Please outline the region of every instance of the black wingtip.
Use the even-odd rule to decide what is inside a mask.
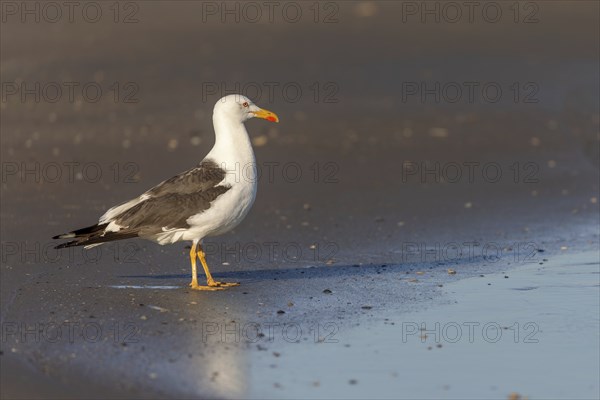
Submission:
[[[84,236],[89,236],[100,231],[108,225],[106,224],[100,224],[102,225],[95,224],[95,225],[65,233],[58,235],[52,237],[52,239],[69,239],[76,238]]]
[[[58,245],[53,248],[55,249],[60,249],[75,246],[77,246],[79,242],[77,241],[72,241],[64,243]]]

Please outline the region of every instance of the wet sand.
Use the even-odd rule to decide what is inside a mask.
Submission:
[[[596,374],[600,366],[598,342],[592,333],[599,330],[597,309],[599,277],[598,250],[571,255],[559,255],[546,262],[533,262],[514,270],[499,274],[486,274],[445,284],[441,290],[448,303],[420,311],[393,313],[375,311],[364,321],[335,340],[335,335],[320,343],[276,344],[272,347],[281,355],[276,358],[267,353],[255,352],[254,364],[259,372],[275,364],[271,374],[251,374],[254,383],[250,398],[366,398],[377,388],[379,398],[504,398],[513,393],[540,398],[597,398],[600,392]],[[268,386],[276,382],[281,388],[274,391]]]
[[[222,23],[216,18],[203,23],[201,3],[139,2],[138,24],[121,24],[105,18],[98,23],[2,23],[1,82],[94,82],[104,89],[100,101],[36,101],[13,94],[1,102],[2,215],[1,322],[2,398],[220,397],[224,398],[361,396],[371,392],[381,397],[506,397],[513,391],[529,397],[597,398],[597,355],[598,281],[598,214],[598,5],[591,2],[539,2],[539,23],[518,25],[506,18],[498,23],[401,23],[401,9],[380,3],[373,9],[355,4],[340,5],[339,23]],[[213,144],[211,109],[221,94],[206,91],[223,81],[250,89],[256,83],[299,84],[304,94],[295,103],[278,91],[254,100],[281,116],[278,126],[255,120],[247,123],[263,173],[256,202],[248,218],[232,233],[208,240],[209,262],[217,278],[242,282],[241,287],[213,294],[186,291],[189,274],[186,243],[163,247],[139,240],[104,246],[97,252],[54,252],[50,236],[92,223],[108,208],[199,162]],[[413,338],[402,344],[402,322],[517,323],[535,322],[540,329],[540,344],[441,341],[441,349]],[[407,84],[424,82],[497,83],[503,90],[502,98],[494,104],[479,96],[474,102],[405,98]],[[535,104],[522,101],[527,82],[536,84]],[[487,164],[503,172],[497,180],[481,171]],[[550,359],[570,361],[545,371]],[[462,175],[453,181],[452,166],[459,164]],[[517,102],[511,87],[516,81],[521,92]],[[543,377],[553,377],[554,385],[542,386]],[[140,101],[127,104],[124,92]],[[470,180],[467,164],[475,167],[475,175]],[[40,171],[22,175],[22,168]],[[115,101],[115,82],[121,90]]]

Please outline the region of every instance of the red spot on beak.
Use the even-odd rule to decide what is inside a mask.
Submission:
[[[276,122],[276,121],[275,117],[272,116],[268,116],[266,119],[271,122]]]

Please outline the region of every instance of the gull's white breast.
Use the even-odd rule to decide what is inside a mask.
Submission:
[[[193,216],[186,221],[191,226],[183,236],[183,240],[189,240],[200,239],[209,236],[215,236],[223,234],[234,228],[245,218],[254,202],[257,190],[256,171],[256,166],[254,162],[247,168],[247,172],[240,174],[239,170],[228,172],[225,178],[219,185],[231,186],[231,188],[212,202],[209,209]]]

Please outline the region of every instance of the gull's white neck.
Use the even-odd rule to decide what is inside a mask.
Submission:
[[[239,167],[243,168],[250,164],[255,164],[255,158],[249,136],[243,123],[238,120],[233,119],[228,115],[221,112],[215,112],[213,115],[213,123],[216,137],[215,144],[207,156],[218,164],[226,164],[227,169],[232,169],[236,167],[236,163],[239,163]]]

